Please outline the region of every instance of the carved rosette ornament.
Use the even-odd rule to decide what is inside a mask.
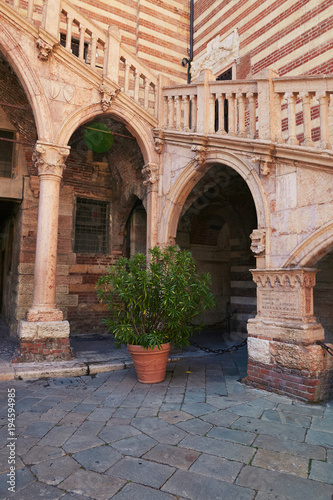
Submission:
[[[117,97],[117,96],[120,92],[120,89],[117,89],[113,90],[109,87],[104,84],[99,85],[99,90],[102,95],[101,104],[103,112],[107,112],[111,105],[113,99]]]
[[[37,142],[35,146],[32,158],[36,165],[38,169],[38,176],[41,177],[47,175],[53,176],[61,180],[63,171],[65,167],[65,162],[70,151],[70,147],[66,146],[59,146],[41,142]]]
[[[257,255],[263,254],[265,250],[266,236],[266,231],[263,229],[256,229],[250,234],[251,242],[252,242],[250,247],[252,252]]]
[[[41,38],[40,37],[36,40],[36,44],[39,51],[38,58],[43,61],[47,61],[50,55],[54,48],[54,45],[51,44],[45,41]]]
[[[144,181],[143,179],[143,184],[146,186],[154,184],[158,181],[158,165],[156,164],[150,163],[145,165],[141,171]]]
[[[207,148],[204,146],[197,145],[193,145],[190,150],[197,153],[193,159],[195,169],[198,169],[204,165],[206,161],[207,152]]]

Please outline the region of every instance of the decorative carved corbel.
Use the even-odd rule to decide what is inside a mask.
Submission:
[[[263,229],[256,229],[250,234],[251,242],[252,240],[251,246],[251,250],[254,254],[258,255],[262,254],[265,250],[266,231]]]
[[[38,58],[43,61],[47,61],[55,46],[47,42],[41,38],[40,37],[36,40],[36,44],[39,51]]]
[[[158,180],[158,165],[153,163],[149,163],[145,165],[141,171],[142,174],[144,179],[142,183],[146,186],[148,185],[155,184]]]
[[[203,166],[206,161],[207,153],[207,147],[200,145],[194,145],[191,147],[191,151],[193,151],[197,153],[193,159],[194,164],[195,162],[194,169],[198,169],[202,166]]]
[[[101,104],[103,112],[107,111],[111,105],[113,99],[117,97],[117,96],[120,92],[120,89],[117,89],[113,90],[109,87],[102,83],[99,87],[99,91],[100,91],[102,95]]]
[[[252,163],[258,163],[260,169],[261,175],[265,176],[270,174],[271,168],[273,165],[273,159],[269,156],[253,156],[252,159]]]
[[[38,198],[40,188],[40,184],[39,177],[37,176],[30,176],[30,187],[34,197],[37,198]]]

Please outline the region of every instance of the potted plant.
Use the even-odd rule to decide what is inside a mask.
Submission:
[[[103,321],[114,338],[116,346],[126,345],[131,354],[139,381],[145,383],[156,383],[164,380],[170,344],[181,348],[190,344],[190,336],[196,328],[190,325],[203,311],[215,306],[215,299],[210,290],[210,275],[206,273],[199,275],[196,271],[196,263],[189,251],[171,246],[165,249],[157,247],[150,249],[150,257],[147,261],[145,254],[138,253],[129,258],[120,258],[115,265],[110,267],[108,272],[97,281],[97,295],[101,301],[106,302],[111,315]],[[157,369],[158,375],[152,374]],[[160,356],[165,359],[159,361]]]

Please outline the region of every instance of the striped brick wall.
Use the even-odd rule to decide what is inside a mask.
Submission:
[[[294,76],[304,74],[327,74],[333,71],[333,4],[331,0],[196,0],[194,4],[194,60],[205,52],[207,43],[218,35],[224,38],[237,28],[240,39],[240,50],[236,78],[245,78],[251,71],[253,75],[266,67],[271,67],[279,72],[280,76]]]
[[[173,79],[182,82],[186,82],[187,70],[181,64],[182,59],[188,56],[187,50],[189,46],[189,4],[188,0],[89,0],[73,0],[72,3],[85,15],[105,29],[110,25],[115,26],[120,29],[123,43],[136,55],[152,69],[160,73],[165,73]]]

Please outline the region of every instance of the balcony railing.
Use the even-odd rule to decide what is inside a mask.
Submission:
[[[4,2],[12,7],[21,15],[42,28],[60,42],[64,48],[100,74],[109,78],[121,87],[123,91],[153,115],[157,116],[157,77],[150,69],[121,44],[121,38],[117,30],[110,26],[107,32],[102,29],[76,8],[65,0],[8,0]]]
[[[290,145],[325,149],[331,149],[333,140],[333,106],[330,106],[333,89],[333,77],[307,76],[288,78],[271,78],[268,71],[266,77],[261,76],[254,80],[214,81],[199,82],[196,84],[171,86],[163,89],[163,114],[159,125],[169,131],[189,132],[219,137],[256,139]]]

